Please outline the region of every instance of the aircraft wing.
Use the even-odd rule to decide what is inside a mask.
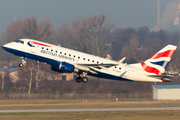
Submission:
[[[93,74],[97,74],[97,71],[100,71],[100,69],[103,69],[107,71],[107,72],[110,71],[109,69],[103,66],[86,66],[80,65],[76,65],[75,67],[83,71],[92,73]],[[124,75],[127,71],[126,71],[122,73],[119,77],[123,77]]]
[[[120,64],[124,61],[125,57],[123,58],[119,61],[116,63],[102,64],[73,64],[76,66],[74,67],[82,71],[89,72],[93,74],[97,74],[96,70],[97,71],[100,71],[102,69],[108,71],[110,70],[107,68],[114,66],[116,66]]]
[[[77,64],[79,65],[93,67],[97,67],[104,68],[104,67],[108,68],[114,66],[116,66],[120,64],[124,61],[126,57],[123,58],[119,61],[116,63],[102,64]]]

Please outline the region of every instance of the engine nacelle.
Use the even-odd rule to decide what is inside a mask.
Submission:
[[[74,66],[74,65],[64,62],[61,62],[59,65],[59,67],[53,66],[51,66],[51,70],[54,71],[64,73],[68,73],[77,72],[77,70]]]

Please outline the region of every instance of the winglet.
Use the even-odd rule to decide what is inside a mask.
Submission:
[[[127,57],[123,57],[119,62],[118,60],[118,64],[121,64],[126,58]]]

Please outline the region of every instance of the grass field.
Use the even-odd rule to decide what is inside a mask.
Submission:
[[[163,120],[180,120],[180,111],[172,111],[168,110],[170,111],[123,111],[103,112],[59,112],[39,113],[0,113],[0,120],[33,120],[84,120],[150,120],[154,119]],[[145,106],[180,106],[180,101],[120,101],[116,102],[115,100],[102,100],[98,99],[94,100],[87,100],[87,102],[82,100],[69,100],[62,99],[64,100],[0,100],[0,109],[17,108],[50,108],[77,107],[129,107],[136,106],[134,107],[140,106],[138,107]]]
[[[87,100],[87,102],[79,99],[80,100],[68,100],[70,99],[64,100],[66,99],[60,100],[42,100],[38,99],[40,100],[0,100],[0,108],[49,108],[72,107],[121,107],[138,106],[180,106],[180,101],[120,101],[116,102],[115,100],[103,100],[99,99]]]
[[[180,111],[117,111],[115,112],[71,112],[45,113],[6,113],[0,114],[0,119],[5,120],[154,120],[179,120],[180,118]]]

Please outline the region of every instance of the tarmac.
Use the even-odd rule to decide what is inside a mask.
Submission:
[[[0,113],[16,113],[33,112],[78,112],[95,111],[152,111],[156,110],[154,111],[165,110],[180,110],[180,106],[175,106],[177,107],[172,106],[172,107],[170,106],[166,107],[162,106],[164,107],[91,107],[93,108],[89,107],[85,108],[84,107],[78,108],[29,108],[13,109],[0,109]]]

